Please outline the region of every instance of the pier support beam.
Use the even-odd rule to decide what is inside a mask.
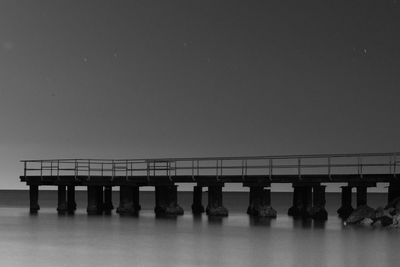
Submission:
[[[356,187],[357,189],[357,208],[361,206],[366,206],[367,204],[367,186],[363,186],[361,185]]]
[[[398,198],[400,198],[400,183],[398,182],[391,182],[389,183],[388,192],[388,204],[392,203],[392,201]]]
[[[325,192],[326,186],[317,185],[319,186],[313,186],[313,206],[310,212],[311,217],[315,220],[322,221],[323,221],[327,220],[328,216],[328,214],[325,208],[326,200],[325,196]]]
[[[265,189],[261,186],[250,186],[249,199],[249,206],[247,210],[247,213],[252,216],[261,217],[267,217],[276,218],[277,213],[271,206],[271,202],[270,189]]]
[[[200,214],[204,212],[204,207],[202,204],[202,187],[200,186],[194,186],[193,191],[193,203],[191,207],[192,209],[192,213],[195,214]]]
[[[225,217],[223,216],[228,216],[228,210],[223,206],[222,193],[222,185],[211,185],[213,186],[208,186],[208,205],[206,209],[206,211],[207,215],[212,216],[220,216]]]
[[[140,208],[139,201],[139,186],[120,186],[120,202],[116,212],[121,216],[126,215],[137,216]]]
[[[40,207],[38,203],[39,190],[39,186],[35,185],[30,185],[29,187],[30,205],[30,214],[37,214],[37,213],[40,208]]]
[[[66,191],[66,186],[58,186],[58,200],[57,211],[59,215],[65,214],[68,210],[67,204]]]
[[[103,187],[101,186],[88,186],[87,189],[88,202],[87,205],[87,211],[88,215],[97,215],[102,214],[103,208]]]
[[[110,215],[112,210],[114,209],[114,207],[112,201],[112,187],[110,186],[105,186],[104,189],[104,203],[103,207],[104,211],[105,214]]]
[[[67,186],[67,206],[68,212],[69,214],[73,214],[76,209],[77,205],[76,206],[75,195],[75,186],[71,185],[73,186]]]
[[[293,206],[288,210],[288,214],[289,216],[298,217],[309,217],[312,206],[312,187],[307,185],[308,186],[302,185],[294,185],[293,200]]]
[[[182,215],[184,214],[184,210],[178,205],[177,200],[177,186],[175,185],[164,185],[162,186],[157,186],[155,187],[155,191],[156,205],[154,210],[157,216],[165,216],[163,215],[171,216]]]
[[[340,218],[345,219],[347,219],[354,210],[352,206],[352,187],[348,186],[342,186],[341,189],[342,190],[341,195],[341,206],[337,211],[338,214]]]

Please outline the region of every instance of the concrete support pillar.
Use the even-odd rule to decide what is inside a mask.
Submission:
[[[208,205],[206,209],[206,211],[207,215],[212,216],[228,216],[228,210],[223,206],[222,195],[222,185],[215,185],[211,186],[208,186]]]
[[[69,214],[73,214],[76,209],[77,204],[76,206],[75,195],[75,186],[68,186],[67,189],[67,209]]]
[[[101,214],[100,212],[102,209],[102,201],[99,200],[100,196],[99,190],[99,186],[88,186],[87,189],[88,202],[87,203],[87,211],[88,215],[96,215]],[[101,189],[103,188],[101,187],[100,187]],[[100,204],[101,202],[101,206]]]
[[[352,206],[352,187],[348,186],[342,186],[341,189],[342,189],[341,196],[341,206],[337,211],[338,214],[340,218],[345,219],[347,219],[354,210]]]
[[[326,186],[317,185],[319,186],[313,186],[313,206],[310,213],[311,217],[315,220],[322,221],[327,220],[328,216],[328,214],[325,208],[326,200],[325,196],[325,192]]]
[[[310,186],[306,186],[300,185],[302,186],[292,186],[294,187],[293,198],[293,206],[288,210],[288,214],[289,216],[298,217],[309,217],[312,207],[312,187]]]
[[[109,215],[114,208],[113,204],[112,203],[112,187],[110,186],[105,186],[104,189],[104,206],[103,204],[104,213]]]
[[[193,196],[192,213],[195,214],[200,214],[204,212],[204,207],[202,204],[202,187],[200,186],[194,186],[193,191]]]
[[[289,208],[288,213],[289,216],[297,217],[301,215],[302,205],[302,201],[301,201],[303,193],[302,194],[303,188],[298,186],[293,186],[294,190],[293,189],[292,207]]]
[[[120,186],[120,202],[116,212],[122,216],[125,215],[137,216],[139,211],[139,187],[137,186]]]
[[[250,186],[250,201],[247,213],[252,216],[263,217],[270,217],[275,218],[277,214],[277,213],[271,206],[271,204],[270,189],[265,189],[261,186]]]
[[[363,206],[367,205],[367,186],[357,186],[357,208],[361,206]]]
[[[97,186],[97,203],[97,214],[102,214],[104,210],[104,191],[103,186]]]
[[[67,208],[66,189],[66,186],[58,186],[58,201],[57,210],[58,214],[64,214],[66,213],[68,209]]]
[[[156,186],[155,189],[156,204],[155,209],[154,209],[157,216],[165,216],[163,215],[171,216],[182,215],[184,214],[184,210],[178,205],[177,200],[177,186],[175,185],[168,185],[166,186]]]
[[[399,199],[400,197],[400,184],[398,182],[396,183],[391,182],[389,185],[388,190],[388,204],[392,203],[395,199]]]
[[[139,202],[140,191],[140,187],[138,186],[133,186],[132,189],[133,197],[133,201],[135,206],[138,211],[142,210],[141,209],[140,200]]]
[[[38,203],[39,190],[39,186],[35,185],[31,185],[29,186],[30,204],[30,213],[33,214],[37,214],[37,213],[40,208],[39,204]]]

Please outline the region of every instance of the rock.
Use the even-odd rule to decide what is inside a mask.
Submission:
[[[366,205],[363,205],[354,210],[351,215],[347,218],[346,223],[350,224],[354,224],[359,222],[366,218],[369,218],[373,220],[375,219],[375,209],[372,208]]]
[[[394,199],[384,208],[387,209],[392,208],[398,211],[399,213],[400,209],[400,197],[398,197]]]
[[[393,219],[392,217],[384,216],[378,219],[381,221],[381,225],[385,227],[386,226],[392,225],[393,223]]]
[[[362,219],[359,223],[361,225],[368,226],[373,224],[375,222],[370,218],[366,218]]]
[[[261,217],[265,217],[276,218],[277,216],[277,211],[275,210],[270,206],[262,206],[258,211],[258,212],[257,216]]]
[[[393,219],[393,221],[392,226],[397,228],[400,227],[400,214],[396,214],[398,215],[394,215],[392,219]]]
[[[221,206],[219,207],[207,207],[206,211],[207,215],[212,216],[224,217],[228,216],[228,211],[225,207]]]
[[[184,213],[184,212],[183,208],[176,204],[172,204],[168,206],[167,206],[165,210],[165,214],[168,215],[183,215]]]

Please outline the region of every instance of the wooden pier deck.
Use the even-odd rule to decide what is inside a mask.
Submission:
[[[292,183],[294,189],[293,206],[300,210],[320,206],[319,209],[324,209],[325,186],[321,184],[334,183],[346,183],[342,199],[348,207],[349,188],[357,188],[359,204],[366,203],[367,188],[376,186],[376,183],[389,183],[389,199],[397,198],[400,185],[399,165],[400,153],[391,153],[332,154],[241,157],[166,158],[150,159],[69,159],[23,160],[24,172],[19,179],[30,187],[31,195],[31,212],[35,213],[39,209],[38,200],[38,188],[43,185],[57,186],[59,193],[59,212],[73,212],[74,203],[66,198],[73,199],[75,187],[88,187],[88,213],[99,213],[106,206],[112,209],[112,203],[108,203],[112,187],[120,187],[120,200],[119,213],[138,213],[139,206],[138,193],[140,187],[147,186],[155,187],[156,206],[155,210],[161,213],[182,213],[178,206],[176,196],[176,183],[195,183],[193,207],[203,210],[200,197],[202,187],[209,187],[209,200],[207,211],[209,215],[227,215],[227,211],[222,204],[222,188],[225,183],[240,183],[250,188],[249,207],[257,211],[248,213],[260,213],[261,208],[270,207],[270,187],[272,183]]]

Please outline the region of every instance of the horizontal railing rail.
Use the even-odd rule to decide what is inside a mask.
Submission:
[[[24,176],[89,176],[127,176],[145,176],[149,177],[162,176],[190,176],[211,175],[219,177],[237,175],[245,176],[252,175],[260,175],[270,178],[274,175],[282,174],[295,175],[300,178],[304,175],[311,174],[318,174],[331,176],[337,174],[356,174],[361,177],[367,174],[389,174],[397,177],[400,161],[400,152],[392,153],[369,153],[347,154],[325,154],[303,155],[257,156],[231,157],[213,157],[177,158],[131,159],[58,159],[24,160],[20,161],[24,164]]]

